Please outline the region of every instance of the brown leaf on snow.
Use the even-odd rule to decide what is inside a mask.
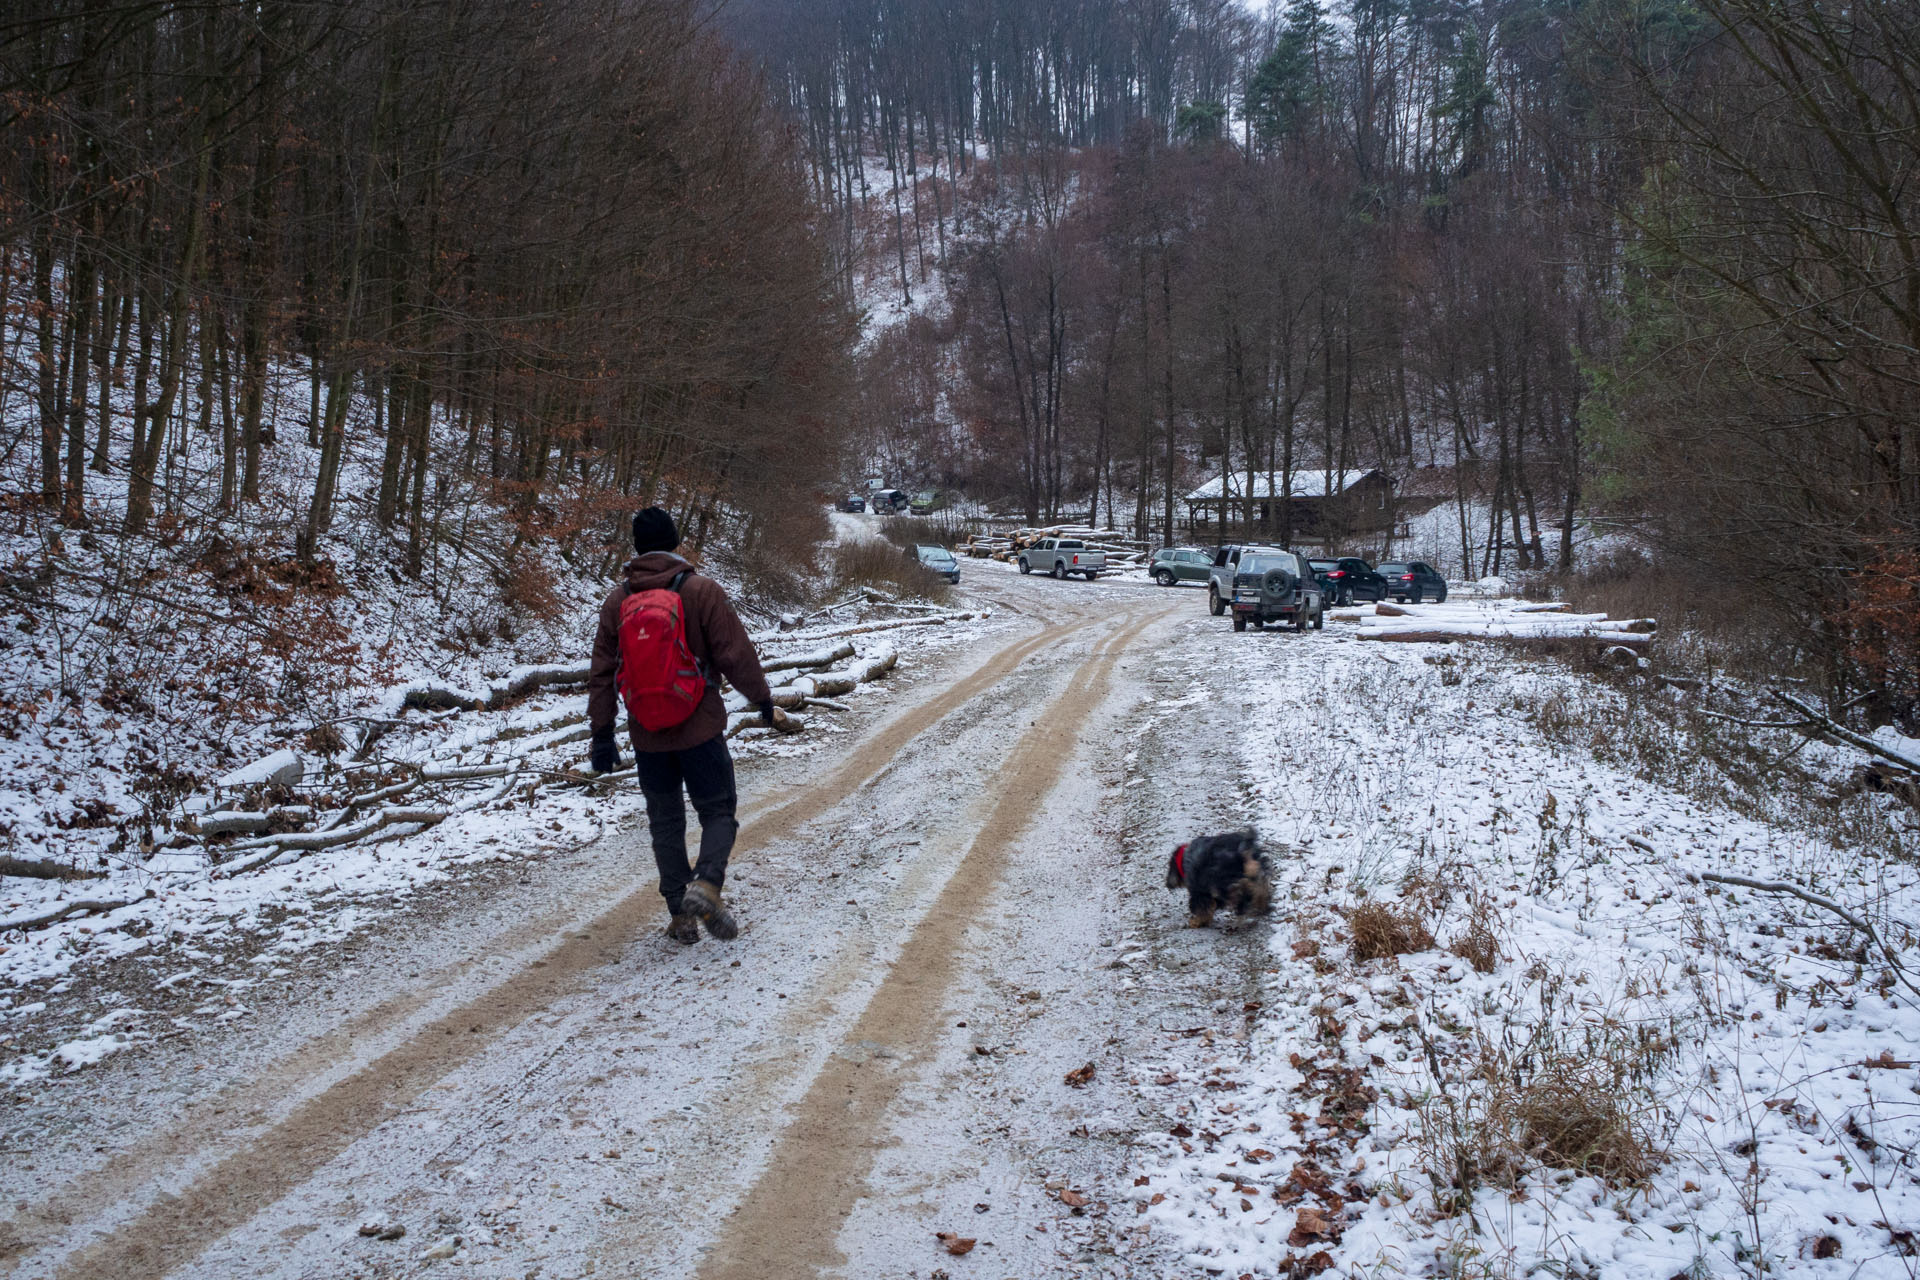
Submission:
[[[1073,1087],[1082,1087],[1093,1079],[1096,1071],[1095,1063],[1089,1062],[1081,1067],[1066,1073],[1064,1077],[1064,1083]]]
[[[1916,1065],[1911,1061],[1896,1059],[1891,1050],[1884,1050],[1877,1058],[1870,1058],[1863,1061],[1860,1065],[1865,1068],[1874,1069],[1905,1069]]]
[[[957,1233],[947,1232],[937,1232],[937,1239],[949,1254],[956,1256],[964,1255],[973,1250],[977,1242],[975,1238],[960,1237]]]
[[[1820,1237],[1815,1241],[1812,1252],[1814,1259],[1824,1259],[1841,1257],[1841,1242],[1835,1237],[1831,1235],[1825,1235]]]
[[[1192,1130],[1187,1126],[1182,1123],[1177,1123],[1168,1130],[1169,1135],[1178,1138],[1192,1137]]]
[[[1085,1194],[1068,1189],[1060,1191],[1059,1196],[1060,1201],[1072,1208],[1081,1208],[1089,1204],[1089,1199]]]
[[[1175,1084],[1178,1080],[1178,1076],[1172,1073],[1163,1073],[1155,1078],[1154,1083],[1160,1086],[1165,1086]]]
[[[1307,1207],[1297,1210],[1296,1223],[1288,1238],[1288,1245],[1297,1248],[1320,1242],[1338,1243],[1341,1228],[1333,1217],[1321,1209]]]

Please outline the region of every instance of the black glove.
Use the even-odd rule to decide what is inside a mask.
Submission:
[[[766,723],[770,726],[774,724],[775,706],[770,699],[760,703],[758,707]]]
[[[590,753],[590,767],[594,773],[609,773],[619,769],[621,764],[613,727],[593,730]]]

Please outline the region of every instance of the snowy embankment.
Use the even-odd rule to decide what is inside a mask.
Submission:
[[[1737,802],[1701,783],[1695,744],[1666,712],[1681,695],[1617,689],[1494,646],[1362,645],[1335,629],[1236,647],[1233,680],[1220,678],[1217,649],[1180,654],[1191,674],[1249,709],[1238,747],[1252,819],[1274,848],[1276,900],[1264,1005],[1250,1045],[1179,1040],[1156,1071],[1154,1102],[1180,1122],[1144,1140],[1159,1153],[1132,1194],[1157,1238],[1174,1240],[1196,1275],[1559,1275],[1643,1280],[1748,1274],[1912,1275],[1920,1204],[1912,1158],[1920,1130],[1920,996],[1874,937],[1811,900],[1706,879],[1717,874],[1788,883],[1858,913],[1911,971],[1920,876],[1910,859],[1914,816],[1890,796],[1858,796],[1829,808],[1821,785],[1762,784]],[[1816,743],[1799,751],[1814,777],[1835,784],[1859,758]]]

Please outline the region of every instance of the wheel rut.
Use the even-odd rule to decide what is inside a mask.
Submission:
[[[1005,870],[1010,852],[1077,749],[1080,730],[1108,695],[1113,666],[1135,636],[1166,614],[1161,608],[1133,619],[1099,644],[1073,680],[1010,750],[998,774],[996,802],[930,909],[917,925],[853,1026],[792,1109],[764,1172],[743,1199],[696,1273],[703,1280],[761,1280],[768,1276],[816,1275],[846,1264],[837,1240],[842,1225],[863,1194],[894,1101],[932,1051],[932,1040],[978,903],[991,892]]]

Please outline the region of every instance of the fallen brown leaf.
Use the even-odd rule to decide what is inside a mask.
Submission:
[[[954,1256],[964,1255],[973,1250],[977,1242],[975,1238],[960,1237],[957,1233],[941,1232],[936,1233],[938,1240],[948,1253]]]
[[[1841,1257],[1841,1242],[1833,1235],[1823,1235],[1816,1240],[1813,1249],[1813,1258],[1818,1259],[1824,1259]]]
[[[1066,1073],[1064,1077],[1064,1083],[1073,1087],[1082,1087],[1093,1079],[1096,1071],[1095,1063],[1089,1062],[1081,1067]]]
[[[1074,1208],[1081,1208],[1089,1203],[1089,1199],[1085,1194],[1068,1189],[1060,1192],[1059,1197],[1062,1203]]]
[[[1306,1207],[1297,1210],[1296,1223],[1288,1238],[1289,1245],[1298,1248],[1317,1242],[1337,1242],[1340,1230],[1338,1224],[1324,1211],[1316,1208]]]

